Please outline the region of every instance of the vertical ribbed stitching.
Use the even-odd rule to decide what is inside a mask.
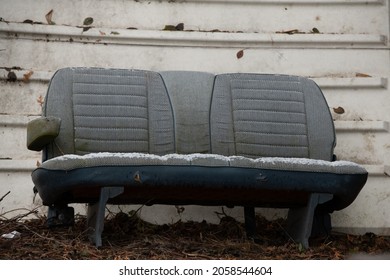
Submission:
[[[76,151],[76,139],[75,135],[76,135],[75,129],[75,125],[74,108],[74,103],[73,99],[74,89],[74,82],[75,70],[72,69],[72,90],[71,94],[72,106],[71,111],[72,121],[73,139],[73,152],[75,155]]]
[[[173,142],[174,140],[173,146],[173,150],[175,154],[177,152],[176,141],[176,118],[175,113],[171,99],[171,97],[167,87],[165,81],[162,76],[161,73],[157,73],[161,79],[162,82],[166,93],[168,98],[169,105],[171,110],[173,125]]]
[[[232,80],[232,75],[229,75],[228,87],[228,93],[230,94],[229,98],[231,107],[231,117],[232,127],[233,141],[234,151],[233,155],[235,155],[237,154],[236,141],[235,125],[234,118],[233,100],[232,88],[231,84]],[[234,74],[233,77],[234,78],[235,78]]]
[[[80,82],[77,78],[80,77],[81,81],[84,81],[84,76],[91,75],[104,75],[107,79],[111,79],[114,76],[112,72],[103,71],[90,73],[91,71],[86,72],[84,68],[84,71],[80,72],[75,72],[74,77],[73,87],[73,91],[74,98],[77,93],[76,89],[76,85],[84,82]],[[149,126],[148,120],[148,104],[146,99],[145,105],[141,107],[145,110],[145,115],[146,123],[143,129],[141,130],[145,131],[143,139],[132,139],[136,142],[142,142],[145,148],[141,150],[146,152],[149,147],[149,143],[148,138],[150,137],[146,128]],[[126,73],[125,77],[129,76],[134,77],[134,81],[129,84],[122,84],[125,86],[124,90],[129,96],[129,87],[131,87],[133,83],[135,83],[141,79],[146,80],[147,77],[143,74],[137,75],[138,72],[130,73],[130,74]],[[112,141],[112,139],[107,141],[106,143],[103,143],[102,140],[97,140],[91,137],[95,135],[90,136],[83,140],[98,142],[96,141],[101,141],[102,145],[96,144],[98,147],[96,151],[106,151],[107,147],[107,142]],[[123,137],[128,137],[121,142],[126,142],[133,141],[129,138],[131,138],[132,134],[127,134],[129,135]],[[145,90],[144,94],[147,95],[146,89],[147,89],[145,80],[143,81],[142,86]],[[131,108],[128,108],[126,113],[125,109],[123,110],[125,115],[128,113],[131,115]],[[75,127],[76,125],[75,119],[82,119],[82,114],[73,120]],[[93,85],[98,87],[106,84],[93,83]],[[84,149],[81,150],[77,149],[74,151],[81,152],[89,152]],[[122,145],[122,150],[127,150],[126,146]],[[93,99],[94,90],[92,89],[91,94]],[[132,126],[131,123],[128,123],[129,130]],[[92,127],[96,130],[98,130],[102,128]],[[99,116],[104,117],[105,115],[100,113]],[[78,104],[75,99],[72,102]],[[77,110],[75,110],[73,114],[75,116]],[[78,139],[76,136],[74,140]],[[146,98],[146,96],[141,97]],[[109,101],[107,105],[110,103]],[[137,145],[137,149],[139,148]]]
[[[303,120],[302,125],[304,125],[304,133],[302,133],[302,136],[304,136],[306,140],[306,143],[308,143],[307,126],[305,103],[304,97],[303,95],[303,100],[299,103],[302,103],[303,107],[303,114],[305,115]],[[234,134],[235,138],[234,140],[236,145],[235,149],[237,154],[237,149],[236,136],[240,131],[240,133],[244,132],[239,129],[237,131],[237,125],[233,127],[234,130]],[[296,83],[299,82],[298,86],[297,91],[304,95],[303,91],[302,90],[302,83],[299,83],[301,82],[295,80],[295,82],[293,81],[285,81],[288,82],[292,82]],[[245,83],[247,80],[246,76],[242,77],[238,76],[235,80],[234,78],[233,81],[237,81],[243,83]],[[264,80],[260,79],[261,80],[257,80],[262,83],[255,88],[262,89],[264,88],[264,83],[266,83],[267,85],[268,79]],[[307,156],[308,152],[307,150],[309,145],[305,144],[305,145],[301,147],[304,147],[305,151],[299,153],[303,156]],[[233,98],[232,89],[230,89],[230,91],[232,95],[232,99],[233,101],[240,98],[239,97],[238,95],[234,100]],[[233,111],[233,123],[235,124],[236,119]],[[280,124],[284,124],[282,120],[279,120]],[[231,80],[230,86],[232,87],[232,82]],[[263,102],[267,102],[266,98]],[[280,80],[278,79],[277,78],[276,82]],[[263,144],[259,144],[259,145],[264,146]],[[264,144],[267,146],[270,144]],[[275,89],[278,90],[277,86]],[[233,110],[233,105],[232,104],[232,108]],[[279,99],[275,99],[276,101]]]
[[[214,94],[216,79],[217,76],[214,76],[214,79],[212,89],[210,104],[209,109],[209,141],[210,151],[211,155],[213,152],[212,139],[211,122],[212,124],[211,117],[211,116]]]
[[[150,111],[151,111],[149,107],[150,102],[149,101],[149,85],[151,76],[149,72],[145,72],[145,77],[146,81],[145,85],[146,89],[146,103],[147,113],[146,115],[148,116],[147,129],[148,148],[148,152],[151,153],[151,147],[150,130],[151,126],[150,124],[151,120]]]
[[[299,78],[299,80],[301,91],[303,94],[304,109],[305,119],[306,138],[308,145],[307,149],[308,151],[308,158],[311,158],[311,145],[309,137],[308,118],[307,120],[308,116],[306,106],[307,105],[306,101],[306,97],[303,85],[302,78]]]
[[[49,95],[52,84],[54,77],[58,74],[60,70],[57,70],[51,78],[49,83],[44,102],[44,105],[42,109],[42,116],[47,116],[47,108],[50,95]],[[44,147],[42,153],[42,162],[46,161],[49,157],[49,150],[48,152],[49,147]],[[54,147],[54,143],[52,142],[48,145],[50,145],[50,150],[53,151]]]

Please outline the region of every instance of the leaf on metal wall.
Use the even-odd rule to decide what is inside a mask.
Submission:
[[[165,31],[175,31],[176,29],[174,25],[165,25],[164,29],[162,30]]]
[[[29,82],[30,79],[34,72],[33,71],[29,71],[23,75],[23,82],[27,82],[25,83]]]
[[[278,31],[275,33],[279,33],[291,35],[298,33],[303,33],[301,32],[297,29],[292,29],[290,30],[282,31]]]
[[[94,21],[92,17],[88,17],[84,19],[83,24],[84,25],[91,25],[93,22]]]
[[[312,30],[312,33],[319,34],[320,32],[315,26]]]
[[[341,114],[345,113],[345,112],[344,108],[343,108],[339,106],[340,107],[334,108],[333,107],[333,111],[337,114]]]
[[[53,9],[49,11],[45,16],[46,20],[49,25],[53,25],[56,23],[52,21],[52,18],[54,10]]]
[[[16,72],[10,71],[9,70],[7,77],[7,81],[11,82],[15,82],[17,81],[17,77],[15,73]]]
[[[356,73],[356,77],[371,77],[373,76],[363,73]]]
[[[23,23],[28,24],[32,24],[35,22],[33,20],[27,19],[23,21]]]
[[[42,95],[40,95],[37,99],[38,104],[42,107],[44,103],[44,99]]]
[[[184,23],[180,23],[176,25],[175,28],[177,31],[183,31],[184,29]]]
[[[241,59],[244,55],[244,50],[239,50],[241,51],[238,51],[236,55],[237,59]]]
[[[164,29],[162,30],[165,31],[183,31],[184,29],[184,23],[180,23],[176,25],[165,25]]]

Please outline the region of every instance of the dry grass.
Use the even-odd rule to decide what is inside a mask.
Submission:
[[[261,233],[261,239],[255,242],[245,238],[244,225],[227,216],[223,217],[218,225],[201,222],[179,222],[168,225],[156,225],[148,223],[140,219],[133,213],[127,214],[122,212],[107,218],[103,235],[103,245],[99,250],[89,243],[85,217],[77,217],[74,227],[49,229],[45,226],[45,217],[37,217],[33,219],[24,219],[22,215],[11,219],[0,218],[0,234],[8,233],[15,230],[21,233],[20,238],[10,239],[0,238],[0,259],[12,259],[25,260],[30,259],[79,260],[110,259],[108,260],[124,259],[240,259],[345,259],[356,253],[362,254],[368,258],[390,252],[390,237],[378,236],[371,234],[356,236],[344,234],[333,234],[325,239],[319,240],[311,240],[311,247],[305,250],[288,238],[283,230],[284,220],[278,220],[270,222],[261,217],[257,217],[258,232]]]

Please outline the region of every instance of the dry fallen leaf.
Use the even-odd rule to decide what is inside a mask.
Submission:
[[[23,82],[27,82],[25,83],[29,82],[30,79],[34,72],[33,71],[29,71],[23,75]]]
[[[164,29],[162,30],[165,31],[176,31],[176,26],[172,25],[165,25]]]
[[[183,31],[184,29],[184,23],[180,23],[176,25],[175,28],[177,31]]]
[[[42,95],[40,95],[37,99],[38,104],[42,107],[44,103],[44,99]]]
[[[91,25],[93,22],[94,21],[92,17],[87,17],[86,19],[85,17],[83,24],[86,25]]]
[[[312,29],[312,33],[314,33],[318,34],[321,32],[315,27]]]
[[[333,111],[337,114],[341,114],[345,113],[345,112],[344,108],[343,108],[339,106],[340,107],[334,108],[333,107]]]
[[[45,16],[47,23],[51,25],[56,24],[52,21],[53,11],[54,13],[53,9],[49,11]]]
[[[373,77],[367,74],[361,73],[360,73],[356,73],[356,77]]]
[[[164,31],[184,31],[184,23],[180,23],[175,26],[176,25],[165,25],[165,26],[163,30]]]
[[[290,29],[292,30],[280,31],[275,32],[277,33],[281,33],[291,35],[298,33],[300,33],[298,29]]]
[[[104,32],[99,30],[100,35],[105,36],[107,34]]]
[[[7,81],[11,82],[15,82],[17,81],[17,77],[15,73],[16,72],[10,71],[9,70],[7,77]]]
[[[236,55],[237,59],[241,59],[244,55],[244,50],[239,50],[241,51],[238,51]]]
[[[62,260],[67,259],[80,260],[109,259],[116,260],[139,259],[201,259],[247,260],[280,259],[313,260],[349,259],[354,252],[361,252],[370,253],[365,257],[382,257],[384,252],[390,252],[390,236],[373,238],[371,243],[363,242],[362,237],[358,235],[350,235],[348,239],[345,234],[331,232],[329,237],[325,237],[316,244],[311,244],[310,249],[301,252],[296,244],[289,239],[284,230],[285,220],[280,219],[269,221],[260,216],[256,216],[257,227],[262,229],[257,240],[248,240],[245,234],[245,225],[233,219],[227,222],[214,223],[189,221],[185,222],[181,221],[160,225],[149,223],[139,218],[138,211],[114,214],[110,212],[106,219],[104,232],[105,236],[102,249],[98,250],[88,242],[89,231],[86,231],[86,217],[82,215],[76,215],[75,224],[71,227],[58,227],[50,229],[46,225],[46,216],[38,214],[35,209],[12,219],[0,219],[2,233],[22,229],[23,237],[14,241],[11,248],[0,248],[0,259],[6,259],[15,260],[28,258],[34,260],[47,259]],[[4,240],[0,239],[0,247]]]

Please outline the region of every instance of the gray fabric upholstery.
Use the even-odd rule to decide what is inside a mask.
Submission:
[[[333,122],[326,102],[321,92],[313,82],[307,79],[293,76],[279,75],[239,74],[223,74],[216,77],[211,107],[210,119],[211,133],[211,152],[228,156],[233,155],[247,156],[252,158],[261,157],[286,157],[309,158],[327,160],[331,160],[335,141]]]
[[[103,69],[90,68],[67,68],[57,72],[50,85],[47,97],[45,114],[62,118],[60,137],[56,141],[55,150],[58,146],[58,151],[51,154],[58,154],[62,153],[85,154],[95,152],[141,152],[157,154],[173,153],[175,149],[173,114],[168,94],[160,75],[154,72],[135,70]]]
[[[209,113],[211,98],[215,76],[211,73],[183,71],[169,71],[161,73],[169,93],[174,110],[175,117],[176,149],[177,153],[185,154],[192,153],[206,153],[210,151],[209,118]]]
[[[244,156],[252,158],[265,157],[286,157],[331,160],[335,143],[333,122],[324,97],[315,83],[305,78],[283,75],[239,74],[224,74],[215,76],[211,73],[176,71],[158,73],[150,71],[91,68],[66,68],[57,72],[51,82],[46,99],[44,115],[61,118],[62,123],[59,136],[54,144],[47,147],[49,158],[65,154],[85,154],[99,152],[137,152],[161,155],[172,153],[186,154],[195,153],[210,153],[228,156]]]
[[[89,68],[66,68],[58,71],[52,79],[45,101],[44,116],[61,120],[60,131],[54,141],[45,148],[43,163],[33,172],[32,178],[44,204],[49,206],[49,224],[69,224],[69,210],[68,203],[89,203],[88,223],[92,228],[92,240],[98,246],[102,246],[101,237],[104,221],[104,210],[107,203],[166,204],[186,204],[244,206],[248,238],[255,235],[255,207],[291,207],[287,223],[294,226],[288,233],[298,243],[308,246],[308,239],[311,233],[327,231],[330,227],[328,212],[344,208],[352,203],[367,180],[367,171],[357,164],[343,161],[331,162],[335,140],[333,122],[324,97],[314,82],[304,78],[290,76],[249,74],[226,74],[218,75],[196,72],[155,72],[149,71]],[[57,135],[58,126],[49,130],[49,142]],[[46,139],[33,146],[39,149],[47,143]],[[41,134],[36,130],[32,139],[38,139]],[[323,223],[313,224],[314,216]],[[34,130],[40,129],[33,124]]]
[[[319,172],[341,174],[365,174],[366,170],[362,167],[354,163],[343,161],[332,162],[320,160],[296,158],[276,158],[266,157],[254,159],[238,156],[232,156],[228,157],[219,155],[209,154],[200,154],[196,153],[187,155],[171,154],[160,156],[150,154],[136,153],[96,153],[82,156],[76,155],[67,155],[58,157],[44,162],[42,168],[53,170],[70,170],[78,168],[105,166],[135,166],[139,165],[156,166],[178,166],[176,165],[219,167],[226,166],[248,168],[254,168],[291,171]]]
[[[59,118],[51,117],[41,117],[33,120],[28,123],[27,128],[27,145],[28,149],[36,151],[40,151],[47,145],[53,142],[58,135],[60,130],[61,121]]]
[[[61,125],[59,135],[54,142],[46,147],[47,158],[55,157],[64,154],[75,153],[74,142],[73,115],[72,93],[73,81],[73,70],[69,68],[58,70],[51,80],[48,91],[45,98],[45,102],[43,110],[43,116],[56,117],[61,119]]]
[[[309,147],[309,157],[317,159],[331,160],[332,159],[336,142],[335,130],[333,120],[327,103],[319,87],[311,80],[303,78],[300,78],[302,82],[302,86],[305,97],[305,106],[307,123]]]

